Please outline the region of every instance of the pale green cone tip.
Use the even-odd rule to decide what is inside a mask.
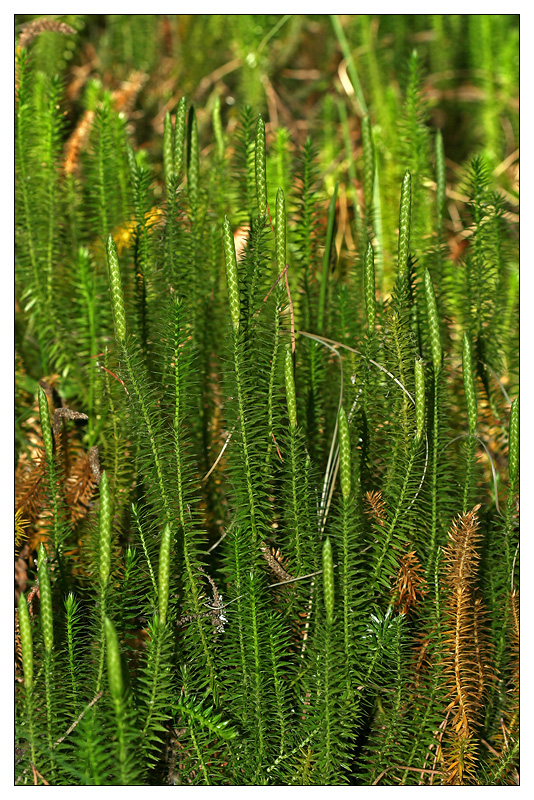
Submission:
[[[344,500],[348,501],[351,491],[351,460],[349,427],[345,409],[341,407],[338,418],[340,451],[340,478],[342,493]]]
[[[236,252],[233,234],[228,217],[225,216],[223,223],[223,243],[225,258],[227,282],[232,326],[236,334],[239,330],[240,318],[240,309],[239,286]]]

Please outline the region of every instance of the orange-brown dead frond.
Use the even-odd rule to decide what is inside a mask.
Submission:
[[[95,446],[85,453],[79,437],[79,431],[73,426],[66,426],[66,421],[88,420],[86,414],[68,408],[58,395],[54,401],[54,389],[52,384],[44,380],[40,383],[47,395],[54,439],[54,458],[56,477],[62,501],[71,523],[76,523],[87,514],[91,497],[100,477],[98,450]],[[20,455],[15,475],[15,512],[33,526],[28,543],[31,551],[49,531],[52,521],[51,515],[47,466],[38,411],[34,406],[35,415],[23,423],[23,428],[27,434],[28,447]],[[55,403],[59,402],[59,407],[55,409]]]
[[[37,36],[44,32],[54,32],[66,35],[78,33],[75,29],[65,23],[49,18],[40,18],[31,21],[20,26],[21,33],[19,39],[19,46],[23,48],[27,47]]]
[[[484,628],[484,617],[481,601],[475,597],[479,558],[478,547],[481,537],[477,515],[478,505],[470,511],[461,515],[455,520],[449,533],[449,544],[444,553],[442,573],[446,586],[445,617],[445,640],[444,673],[451,700],[447,708],[451,715],[448,737],[444,745],[444,755],[449,781],[452,785],[467,783],[476,763],[476,748],[473,738],[473,732],[477,724],[485,688],[487,683]]]
[[[20,511],[29,522],[33,523],[37,520],[45,502],[46,492],[46,459],[40,421],[38,400],[36,395],[33,404],[33,414],[21,423],[26,439],[25,447],[20,453],[15,474],[15,511]],[[46,394],[51,415],[54,411],[53,397],[55,379],[60,376],[53,375],[39,381]]]
[[[477,573],[479,557],[477,549],[481,537],[477,515],[480,505],[476,505],[471,511],[461,515],[455,520],[449,533],[450,545],[443,550],[444,558],[444,568],[448,585],[455,590],[470,586]]]
[[[444,673],[451,700],[447,708],[452,714],[452,727],[458,736],[466,736],[476,725],[480,708],[480,679],[475,642],[474,621],[474,600],[469,590],[460,590],[458,594],[450,598],[447,617],[445,644],[448,649],[444,664]]]
[[[94,119],[94,111],[89,109],[83,114],[69,138],[65,146],[64,171],[66,175],[73,174],[77,169],[79,162],[80,153],[86,146]]]
[[[459,736],[465,736],[475,723],[480,705],[482,676],[481,656],[479,642],[480,634],[475,631],[475,584],[477,576],[479,555],[477,549],[480,538],[476,514],[478,506],[470,512],[461,515],[454,522],[449,535],[450,543],[444,552],[443,572],[448,589],[446,604],[446,642],[449,646],[445,667],[445,672],[452,699],[448,708],[453,713],[452,726]]]
[[[69,510],[72,523],[76,523],[86,515],[89,509],[89,504],[94,492],[97,483],[89,455],[88,453],[81,452],[73,463],[71,471],[66,482],[66,486],[65,499]]]
[[[380,525],[383,527],[386,523],[386,516],[385,504],[382,497],[382,493],[379,491],[367,491],[365,496],[368,506],[365,510],[368,516],[375,520]]]
[[[36,457],[31,460],[21,455],[15,474],[15,510],[23,514],[29,523],[34,522],[38,517],[44,503],[46,482],[46,461],[44,450],[39,450]]]
[[[404,555],[400,559],[399,570],[393,592],[396,596],[395,604],[401,613],[407,614],[411,607],[415,605],[418,601],[423,598],[427,591],[425,581],[420,572],[423,569],[414,550]]]

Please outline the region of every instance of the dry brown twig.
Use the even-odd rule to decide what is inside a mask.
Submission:
[[[207,618],[211,618],[212,623],[218,633],[224,632],[224,624],[228,621],[223,613],[225,606],[221,595],[215,583],[209,574],[205,571],[203,567],[199,565],[198,569],[208,580],[211,586],[213,595],[211,604],[206,602],[209,611],[184,615],[177,620],[177,625],[182,626],[188,624],[197,619]]]
[[[389,772],[393,770],[401,770],[414,771],[427,774],[433,775],[437,775],[441,774],[441,770],[429,769],[399,765],[394,765],[389,767],[382,771],[372,784],[373,786],[377,785],[382,778]]]
[[[98,702],[103,695],[103,691],[100,691],[90,702],[83,710],[75,721],[68,729],[63,736],[56,741],[53,746],[55,748],[72,732],[79,723],[87,711],[94,705]]]
[[[64,735],[57,740],[51,748],[54,749],[74,730],[88,710],[100,700],[103,695],[103,691],[100,691],[81,712],[77,719],[73,722]],[[36,773],[43,781],[45,785],[49,785],[43,777],[39,774],[32,763],[30,766],[26,767],[17,779],[15,783],[18,784],[31,766],[34,774],[34,779]]]
[[[200,482],[205,482],[217,466],[221,459],[223,455],[226,448],[230,442],[231,438],[236,426],[239,419],[239,414],[238,418],[232,429],[228,435],[222,448],[217,458],[210,469],[203,477]]]
[[[88,420],[88,416],[86,414],[72,410],[66,407],[64,407],[55,409],[52,421],[52,428],[54,436],[58,435],[61,429],[61,424],[63,419],[72,420]]]
[[[279,550],[273,554],[268,546],[263,541],[261,548],[260,548],[263,556],[269,565],[272,571],[280,578],[282,582],[293,581],[294,579],[282,566],[279,560],[280,556]]]
[[[436,743],[435,742],[436,750],[432,769],[436,769],[435,768],[441,749],[441,745],[443,737],[450,713],[449,709],[445,718],[440,725],[438,731],[435,733],[438,733],[438,739]],[[430,745],[424,762],[426,765],[426,759],[430,752],[432,745]],[[418,784],[421,785],[421,780]],[[432,783],[432,776],[431,778],[431,785]]]
[[[50,785],[48,781],[46,781],[46,780],[36,768],[34,764],[31,765],[34,777],[34,785],[38,785],[38,778],[41,780],[44,785],[48,786]]]

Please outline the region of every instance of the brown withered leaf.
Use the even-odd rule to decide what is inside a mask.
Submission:
[[[402,614],[407,614],[411,607],[415,606],[418,601],[423,598],[427,591],[425,581],[423,577],[420,573],[422,569],[421,565],[414,550],[401,556],[400,561],[399,570],[393,591],[396,595],[396,606]]]

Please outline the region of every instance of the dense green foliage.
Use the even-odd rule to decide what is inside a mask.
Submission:
[[[514,16],[251,17],[70,16],[58,23],[21,17],[16,59],[16,519],[19,585],[16,649],[16,782],[23,784],[282,784],[491,785],[518,781],[518,283],[516,159],[517,20]]]

